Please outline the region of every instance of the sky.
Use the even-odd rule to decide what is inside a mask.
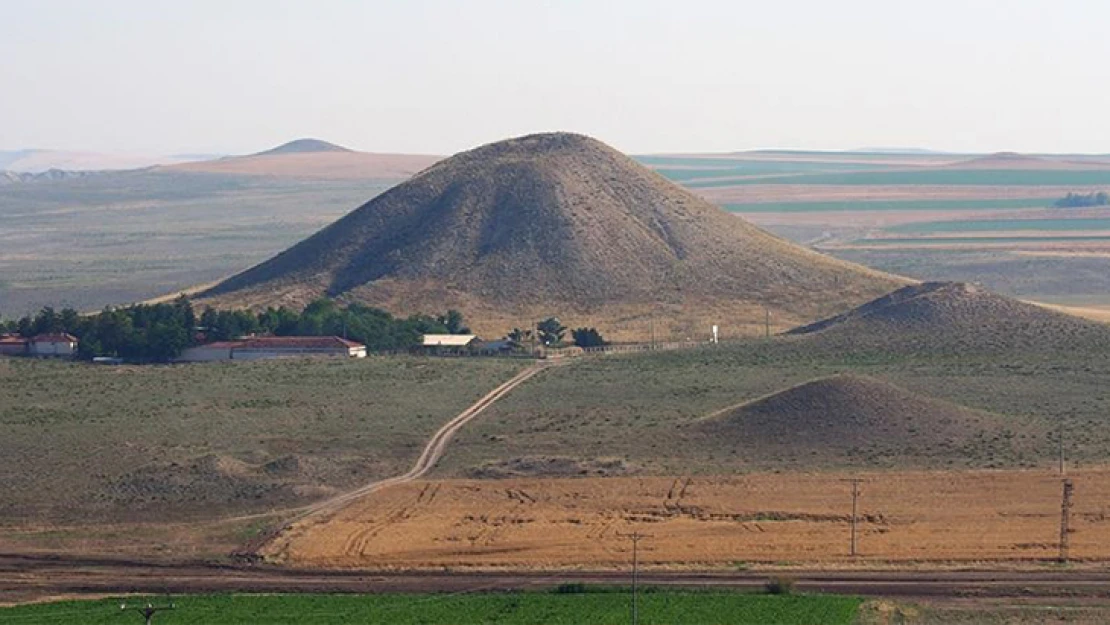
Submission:
[[[1110,6],[1105,0],[503,0],[190,0],[179,2],[140,0],[0,0],[0,149],[34,148],[146,153],[242,153],[258,151],[298,137],[316,137],[365,151],[447,154],[508,137],[540,131],[567,130],[590,134],[628,153],[707,152],[763,148],[846,149],[864,147],[919,147],[962,152],[1016,151],[1110,153]]]

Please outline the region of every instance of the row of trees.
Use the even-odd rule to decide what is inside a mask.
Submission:
[[[563,346],[567,329],[556,317],[550,317],[537,323],[535,327],[536,337],[542,345],[549,347]],[[591,327],[584,327],[571,330],[573,344],[580,347],[591,347],[602,346],[607,344],[599,331]],[[522,344],[531,341],[533,335],[532,330],[515,328],[507,335],[509,339]]]
[[[48,306],[35,315],[16,320],[0,321],[0,330],[30,337],[41,334],[66,332],[79,338],[79,357],[89,359],[99,356],[113,356],[135,361],[168,361],[180,355],[182,351],[200,340],[228,340],[251,334],[270,334],[278,336],[344,336],[365,344],[368,349],[378,351],[406,349],[418,344],[421,335],[427,333],[469,333],[460,312],[452,310],[440,316],[415,315],[399,319],[382,310],[355,304],[343,308],[327,298],[314,301],[300,313],[283,307],[260,312],[205,309],[198,317],[188,299],[182,297],[170,303],[111,308],[94,315],[81,315],[71,309],[56,311]]]
[[[1054,206],[1060,208],[1074,208],[1104,206],[1110,205],[1110,194],[1103,191],[1085,194],[1070,192],[1063,198],[1055,202]]]

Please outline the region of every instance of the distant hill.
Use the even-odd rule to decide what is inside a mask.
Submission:
[[[349,153],[354,151],[347,148],[324,141],[310,138],[304,138],[291,141],[271,149],[256,154],[253,156],[260,156],[284,154],[318,153],[333,152],[342,152]]]
[[[936,464],[938,460],[952,460],[958,466],[980,466],[993,459],[1009,458],[1021,451],[1009,437],[999,435],[1006,431],[1015,432],[1026,430],[1022,422],[923,396],[884,381],[859,375],[839,375],[813,380],[719,413],[695,424],[694,431],[730,446],[753,461],[795,462],[809,466],[832,464],[881,466],[885,464]]]
[[[726,332],[761,331],[766,305],[777,323],[811,319],[858,304],[904,283],[901,279],[824,256],[774,236],[737,217],[728,214],[597,140],[575,134],[551,133],[518,138],[483,146],[442,161],[376,198],[315,235],[270,260],[231,278],[206,294],[214,302],[229,305],[302,305],[321,294],[363,302],[401,313],[441,311],[448,306],[462,309],[477,330],[490,336],[549,315],[561,315],[566,323],[598,326],[610,336],[646,337],[653,317],[660,335],[707,335],[710,323],[720,323]]]
[[[1047,170],[1071,170],[1104,169],[1110,167],[1110,163],[1088,160],[1084,161],[1063,156],[1029,155],[1011,152],[999,152],[946,165],[945,169]]]
[[[313,179],[352,180],[360,179],[395,181],[406,179],[441,159],[437,156],[427,155],[383,154],[359,152],[321,140],[307,138],[292,141],[259,153],[191,163],[164,168],[165,171]]]
[[[887,351],[924,350],[955,352],[973,352],[1030,349],[1039,351],[1110,348],[1110,325],[1080,318],[999,295],[970,284],[946,282],[929,282],[905,287],[842,314],[791,330],[787,334],[807,337],[810,341],[846,350],[870,349]]]

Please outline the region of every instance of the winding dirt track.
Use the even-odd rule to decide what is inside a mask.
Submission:
[[[352,501],[386,488],[413,481],[425,476],[442,457],[448,443],[459,430],[490,406],[520,385],[546,369],[562,362],[556,361],[541,361],[525,369],[487,394],[448,422],[435,432],[412,468],[404,474],[370,483],[356,489],[297,510],[298,514],[287,521],[277,535],[259,548],[259,552],[268,555],[278,554],[284,549],[287,535],[303,525],[314,522],[317,518],[337,511]]]

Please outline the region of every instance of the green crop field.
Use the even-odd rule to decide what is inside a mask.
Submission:
[[[699,163],[695,165],[682,162],[678,158],[676,162],[666,165],[655,165],[656,171],[674,181],[684,183],[709,178],[735,177],[769,175],[802,174],[866,171],[890,169],[894,166],[871,164],[790,161],[773,161],[719,160],[714,163],[704,163],[705,159],[698,159]]]
[[[1043,198],[1020,198],[1014,199],[970,200],[911,200],[889,201],[844,201],[753,203],[749,204],[729,203],[722,206],[730,212],[749,213],[807,213],[859,211],[877,212],[896,211],[971,211],[999,209],[1042,208],[1051,204],[1051,200]]]
[[[1110,241],[1110,236],[1086,235],[1076,236],[1037,236],[1019,237],[1005,236],[989,237],[981,236],[924,238],[901,237],[883,237],[860,239],[852,242],[857,245],[873,245],[896,246],[908,245],[919,246],[943,246],[990,243],[1003,244],[1072,242],[1093,242]]]
[[[155,621],[159,625],[314,625],[345,623],[396,625],[476,625],[492,623],[503,625],[622,625],[629,620],[630,595],[624,592],[592,592],[569,594],[528,592],[516,593],[452,595],[230,595],[188,596],[176,599],[176,609],[157,614]],[[853,623],[862,601],[852,597],[792,595],[780,596],[719,592],[651,591],[642,593],[639,602],[639,622],[648,625],[843,625]],[[121,614],[119,599],[73,601],[0,608],[0,623],[47,625],[105,625],[139,621],[138,615]],[[128,603],[141,604],[147,599],[127,598]]]
[[[1077,231],[1110,230],[1110,218],[1079,218],[1071,219],[1063,217],[1054,219],[993,219],[959,220],[906,224],[887,228],[887,232],[900,233],[992,232],[1033,231],[1049,232],[1054,231]]]
[[[686,185],[695,188],[723,187],[750,184],[833,185],[934,185],[1026,186],[1068,186],[1081,187],[1103,185],[1110,185],[1110,170],[989,170],[932,169],[928,170],[862,171],[844,173],[832,173],[770,176],[721,180],[691,181]]]

